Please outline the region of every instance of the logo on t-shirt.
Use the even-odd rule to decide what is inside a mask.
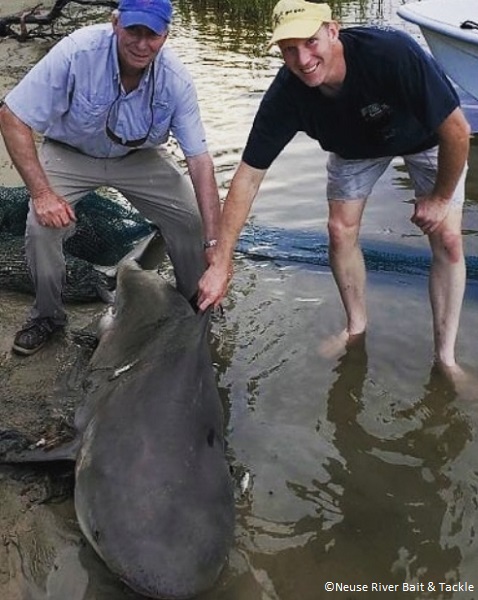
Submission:
[[[392,126],[392,118],[393,112],[390,106],[384,103],[375,102],[360,109],[361,115],[370,130],[382,141],[389,141],[394,138],[396,134],[395,130]]]

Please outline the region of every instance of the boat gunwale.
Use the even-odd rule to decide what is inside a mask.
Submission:
[[[451,25],[427,13],[426,8],[433,10],[433,5],[437,4],[432,0],[427,0],[424,2],[413,2],[400,6],[397,10],[397,14],[405,20],[415,24],[424,29],[442,34],[449,37],[478,46],[478,30],[461,29],[459,25]],[[414,9],[425,8],[425,11]]]

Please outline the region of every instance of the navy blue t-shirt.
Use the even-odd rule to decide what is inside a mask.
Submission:
[[[285,66],[281,68],[262,100],[253,124],[243,155],[243,162],[258,169],[267,169],[282,150],[298,131],[302,131],[318,141],[323,149],[337,154],[346,159],[359,159],[410,154],[433,147],[439,142],[435,131],[446,118],[459,104],[458,96],[442,70],[433,58],[421,48],[415,40],[405,33],[388,27],[355,27],[341,30],[339,34],[344,47],[346,75],[340,92],[332,98],[322,94],[319,87],[309,88]]]

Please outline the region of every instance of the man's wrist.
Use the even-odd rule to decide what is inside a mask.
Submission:
[[[214,238],[212,239],[210,239],[203,242],[203,248],[206,249],[212,248],[218,245],[218,240]]]

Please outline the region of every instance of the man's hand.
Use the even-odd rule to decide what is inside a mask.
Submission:
[[[218,307],[226,295],[229,283],[232,277],[232,263],[227,266],[210,265],[199,281],[198,287],[199,291],[198,298],[198,307],[200,311],[205,311],[209,306]]]
[[[416,199],[414,213],[410,221],[417,226],[427,235],[428,235],[436,231],[445,218],[448,213],[450,202],[448,199],[432,196],[424,196]]]
[[[249,213],[253,201],[266,172],[252,167],[241,161],[239,166],[233,178],[226,198],[221,216],[219,227],[212,228],[207,234],[217,234],[218,242],[205,257],[210,265],[198,283],[198,308],[202,311],[206,310],[209,306],[218,307],[225,296],[233,273],[232,261],[235,245]]]
[[[47,190],[33,197],[32,200],[37,220],[42,226],[58,228],[66,227],[77,220],[73,209],[66,201],[63,197],[58,195],[51,190]]]

